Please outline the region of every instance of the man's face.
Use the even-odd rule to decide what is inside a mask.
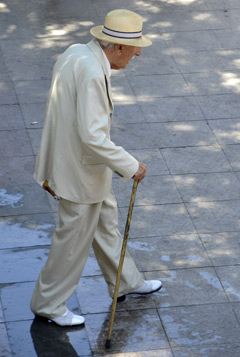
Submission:
[[[111,63],[111,68],[113,69],[117,69],[126,68],[126,67],[130,61],[134,56],[140,56],[141,54],[141,47],[132,46],[124,45],[116,45],[115,48],[115,54],[113,63]]]

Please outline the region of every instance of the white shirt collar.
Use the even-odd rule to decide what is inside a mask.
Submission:
[[[100,45],[101,50],[102,50],[105,61],[107,67],[109,78],[111,75],[111,68],[110,63],[105,53],[101,47]]]

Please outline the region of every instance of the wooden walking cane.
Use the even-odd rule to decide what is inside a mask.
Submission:
[[[121,255],[120,257],[118,269],[114,294],[112,306],[111,317],[110,322],[107,339],[106,338],[105,348],[108,349],[111,347],[111,336],[116,308],[117,299],[121,276],[123,263],[125,255],[128,237],[132,214],[135,198],[138,184],[138,180],[134,180],[132,191],[129,208],[126,224],[122,246]]]

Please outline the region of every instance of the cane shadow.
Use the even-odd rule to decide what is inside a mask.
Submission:
[[[76,357],[80,355],[89,355],[90,351],[90,347],[86,337],[86,332],[83,326],[62,327],[43,319],[35,318],[32,323],[30,330],[30,332],[37,357],[53,357],[57,356],[72,357]]]
[[[156,320],[156,316],[152,309],[145,311],[146,319],[143,315],[142,311],[138,310],[131,310],[130,306],[134,303],[137,304],[138,299],[142,304],[146,297],[135,297],[133,298],[129,298],[124,302],[118,303],[114,319],[114,323],[112,328],[110,342],[110,348],[105,347],[109,329],[111,313],[105,314],[100,314],[99,316],[89,317],[89,325],[91,325],[91,330],[90,338],[92,349],[95,354],[106,355],[114,353],[139,351],[151,349],[151,343],[155,344],[159,349],[162,343],[159,344],[156,340],[158,340],[157,335],[159,328],[159,324]],[[149,339],[144,338],[150,333]]]
[[[122,328],[122,324],[119,320],[121,317],[120,313],[116,311],[115,315],[114,322],[111,333],[110,344],[108,348],[106,346],[106,340],[107,340],[110,323],[110,314],[105,315],[105,317],[102,323],[98,337],[95,344],[94,353],[98,354],[98,353],[102,354],[103,353],[107,354],[108,353],[118,352],[122,352],[127,349],[128,349],[129,343],[129,337],[128,333],[130,332],[131,334],[131,327],[127,332],[126,330]]]

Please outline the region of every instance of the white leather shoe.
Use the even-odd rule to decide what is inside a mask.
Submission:
[[[158,280],[145,280],[142,286],[128,293],[117,298],[117,302],[121,302],[125,300],[126,296],[127,295],[131,294],[135,294],[144,295],[153,293],[160,290],[162,286],[162,282]]]
[[[145,280],[143,285],[142,286],[138,288],[133,291],[129,292],[128,294],[141,294],[145,295],[146,294],[150,294],[157,291],[161,289],[162,285],[162,282],[158,280]]]
[[[83,324],[85,322],[85,318],[82,316],[73,314],[72,312],[67,309],[67,310],[62,316],[54,318],[51,318],[52,321],[61,326],[71,326]]]

